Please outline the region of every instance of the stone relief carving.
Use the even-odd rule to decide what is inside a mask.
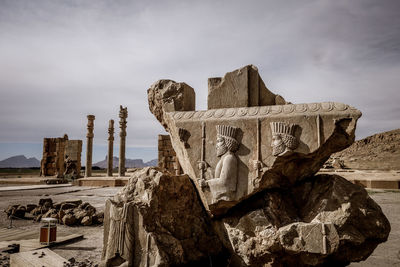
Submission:
[[[301,114],[306,112],[315,113],[319,113],[324,112],[328,113],[337,112],[352,111],[361,114],[357,109],[345,104],[334,102],[324,102],[322,103],[296,104],[285,105],[263,106],[219,109],[202,111],[181,111],[169,112],[175,120],[181,120],[200,119],[205,120],[223,118],[241,118],[257,116],[264,116],[269,114],[273,115],[284,114]]]
[[[65,165],[65,169],[64,174],[63,174],[65,178],[67,178],[76,179],[79,175],[79,173],[77,173],[77,162],[73,160],[67,155],[66,154],[64,163]]]
[[[220,159],[215,170],[215,178],[206,181],[207,185],[209,186],[212,197],[212,204],[221,200],[230,201],[234,199],[237,188],[237,182],[238,160],[235,153],[238,149],[240,144],[236,139],[236,135],[238,128],[226,125],[217,125],[217,136],[216,151],[217,155]]]
[[[201,142],[202,140],[201,147],[201,152],[200,161],[198,161],[198,167],[200,171],[200,176],[199,181],[203,188],[206,184],[205,183],[205,173],[207,169],[208,165],[206,161],[205,160],[205,153],[206,135],[206,129],[205,124],[206,123],[202,122],[201,127],[202,127],[201,132],[202,130]]]
[[[109,224],[108,235],[104,258],[105,259],[100,266],[118,266],[123,263],[127,266],[131,266],[133,264],[134,252],[134,220],[133,203],[118,203],[110,199],[108,199],[106,203],[106,211],[109,218]]]
[[[272,138],[272,156],[285,156],[292,153],[298,146],[299,142],[294,135],[295,129],[297,125],[295,124],[289,124],[282,122],[271,122]]]
[[[179,137],[181,142],[184,144],[185,148],[190,148],[190,145],[188,144],[188,140],[191,135],[190,132],[185,129],[181,128],[179,128],[178,131]]]

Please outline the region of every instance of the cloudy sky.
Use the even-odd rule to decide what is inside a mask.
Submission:
[[[197,109],[206,109],[207,78],[218,76],[248,64],[255,64],[269,89],[294,103],[337,101],[355,106],[363,112],[357,131],[357,139],[379,132],[400,128],[400,0],[386,0],[245,1],[183,1],[63,0],[0,0],[0,160],[18,154],[41,158],[43,137],[57,137],[67,133],[70,139],[85,139],[87,114],[95,114],[94,162],[103,159],[106,154],[108,119],[117,120],[120,103],[128,108],[127,157],[149,160],[157,157],[157,134],[165,132],[147,108],[147,88],[158,79],[167,78],[188,83],[196,90]]]

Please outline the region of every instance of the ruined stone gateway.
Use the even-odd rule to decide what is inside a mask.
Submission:
[[[315,175],[331,154],[344,149],[354,143],[356,124],[362,112],[346,104],[330,102],[305,104],[291,104],[282,97],[269,91],[259,75],[256,66],[249,65],[229,73],[222,78],[209,78],[208,111],[195,111],[195,91],[189,85],[168,80],[159,80],[148,89],[149,109],[171,135],[171,142],[184,175],[177,175],[150,169],[135,174],[121,195],[107,202],[105,221],[105,238],[103,252],[103,266],[115,266],[124,262],[129,266],[293,266],[345,265],[353,261],[365,260],[373,251],[379,243],[386,241],[390,231],[390,224],[378,205],[371,199],[363,188],[350,182],[339,176]],[[184,185],[188,188],[183,192],[180,188]]]

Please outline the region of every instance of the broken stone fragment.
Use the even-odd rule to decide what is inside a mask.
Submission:
[[[73,214],[66,214],[62,219],[62,221],[64,225],[71,226],[76,224],[77,220]]]
[[[57,218],[58,220],[58,211],[55,209],[51,209],[45,213],[42,217],[43,218]]]
[[[96,214],[92,216],[93,224],[103,224],[104,216],[104,212],[96,212]]]
[[[207,266],[211,260],[215,262],[212,266],[220,266],[217,260],[222,258],[223,249],[199,200],[194,187],[187,175],[177,176],[168,175],[159,171],[155,168],[146,167],[133,173],[128,183],[116,196],[107,200],[104,215],[104,242],[102,258],[102,266],[113,266],[125,262],[126,266],[191,266],[196,263],[196,266]]]
[[[196,185],[203,203],[211,215],[221,216],[240,202],[265,189],[289,187],[318,171],[331,154],[346,148],[354,142],[356,125],[361,112],[347,104],[329,102],[305,104],[289,104],[282,100],[277,101],[275,95],[266,89],[254,66],[247,66],[241,69],[229,73],[222,79],[210,79],[209,107],[216,108],[205,111],[194,111],[194,103],[189,110],[184,111],[183,105],[174,105],[188,99],[194,99],[193,89],[185,91],[186,85],[178,84],[169,80],[161,80],[152,85],[148,91],[149,105],[151,111],[170,134],[172,144],[182,169],[193,181]],[[231,129],[228,134],[221,134],[218,129]],[[234,96],[240,96],[237,100]],[[182,136],[186,136],[184,142]]]
[[[27,204],[26,207],[26,212],[31,213],[31,211],[35,209],[37,206],[38,205],[32,204]]]
[[[23,218],[25,217],[26,207],[22,205],[11,205],[5,210],[4,211],[8,217],[12,216],[14,218]]]
[[[220,220],[215,221],[216,227],[226,246],[239,256],[242,266],[260,266],[267,263],[274,264],[305,266],[314,266],[326,264],[346,265],[353,261],[359,261],[364,260],[371,254],[378,244],[387,240],[390,230],[390,224],[378,205],[369,197],[367,192],[362,187],[353,184],[338,175],[316,175],[290,189],[282,190],[267,191],[235,207],[229,215]]]
[[[44,199],[40,199],[39,202],[39,206],[46,206],[44,205],[52,207],[53,203],[52,199],[50,198],[42,198]],[[45,203],[50,203],[48,204]]]
[[[194,89],[185,83],[177,83],[171,80],[159,80],[151,86],[148,90],[148,99],[149,107],[150,111],[154,114],[158,121],[167,129],[167,125],[164,120],[164,116],[166,112],[181,111],[195,111],[195,94]]]
[[[84,217],[83,217],[80,223],[85,226],[93,225],[92,224],[92,216],[86,216]]]
[[[239,69],[226,73],[224,77],[210,78],[208,80],[208,109],[232,108],[239,107],[265,106],[270,105],[282,105],[287,104],[283,97],[273,93],[267,88],[259,74],[256,66],[252,65],[248,65]]]

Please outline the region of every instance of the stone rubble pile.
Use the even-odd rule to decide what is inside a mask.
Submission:
[[[99,265],[88,259],[86,259],[82,261],[78,261],[73,257],[69,259],[68,260],[68,261],[63,263],[63,267],[96,267]]]
[[[51,198],[44,198],[39,200],[38,205],[32,204],[27,204],[26,206],[20,205],[10,205],[5,211],[8,217],[12,216],[14,218],[25,218],[28,212],[33,218],[33,220],[39,222],[43,218],[56,218],[61,223],[68,226],[77,225],[81,225],[86,226],[103,223],[104,213],[95,211],[97,209],[88,203],[89,202],[82,203],[82,200],[69,200],[56,203],[55,204]]]
[[[10,265],[10,254],[8,253],[0,252],[0,266],[5,267],[9,267]]]
[[[209,78],[208,111],[195,111],[195,92],[189,85],[168,80],[161,80],[154,83],[148,91],[149,109],[171,135],[171,142],[184,175],[178,175],[154,168],[146,168],[133,174],[127,186],[116,196],[107,200],[104,219],[104,242],[101,266],[337,266],[343,266],[355,261],[365,260],[379,244],[387,240],[390,230],[390,224],[380,208],[368,195],[365,189],[337,175],[315,175],[333,153],[343,150],[354,142],[356,125],[361,112],[346,104],[329,102],[305,104],[291,104],[280,96],[269,91],[259,75],[256,67],[250,65],[229,73],[222,78]]]

